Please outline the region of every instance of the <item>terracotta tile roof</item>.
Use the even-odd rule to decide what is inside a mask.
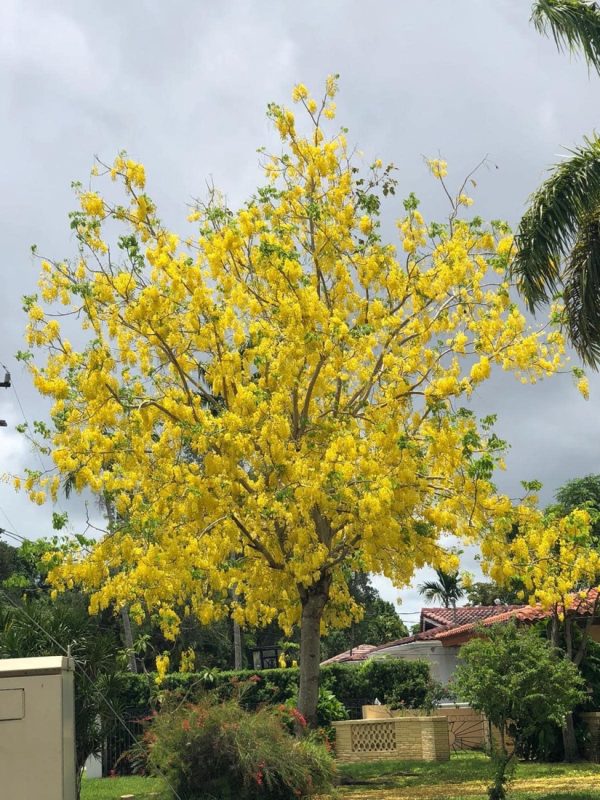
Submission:
[[[447,646],[462,643],[472,636],[478,626],[489,626],[508,622],[512,619],[522,623],[532,623],[547,618],[551,615],[551,611],[540,606],[521,606],[512,608],[480,621],[460,626],[447,627],[443,630],[437,629],[438,636],[434,637]],[[587,615],[596,613],[596,606],[599,595],[598,590],[592,589],[582,598],[577,595],[573,595],[566,614],[572,613],[579,615]]]
[[[423,632],[419,632],[415,634],[377,646],[374,650],[378,651],[388,648],[420,641],[436,640],[441,632],[451,630],[454,626],[450,624],[446,625],[441,625]]]
[[[520,605],[493,605],[489,606],[470,606],[458,607],[455,609],[442,607],[422,608],[420,618],[422,626],[424,620],[430,621],[439,625],[444,625],[451,624],[457,626],[481,621],[489,617],[498,615],[500,613],[521,607]]]
[[[375,645],[363,644],[329,658],[322,662],[321,661],[321,666],[335,663],[357,662],[365,660],[372,651],[376,649]]]
[[[467,623],[476,624],[492,615],[497,615],[508,610],[521,608],[523,606],[477,606],[473,607],[460,607],[456,609],[457,615],[457,620],[453,621],[454,609],[438,608],[423,608],[421,612],[421,619],[425,617],[433,622],[438,622],[437,627],[376,646],[366,646],[373,648],[367,655],[373,652],[397,646],[420,641],[437,640],[442,633],[452,631],[459,626],[463,627]],[[340,661],[351,660],[345,657],[349,653],[343,653],[323,663],[333,663],[333,660]]]
[[[587,594],[582,598],[576,595],[573,598],[570,611],[571,610],[578,614],[583,614],[596,613],[598,609],[596,607],[599,601],[600,593],[598,589],[592,589],[587,592]]]
[[[370,655],[389,648],[421,641],[439,640],[444,646],[453,646],[462,644],[474,635],[479,626],[489,626],[508,622],[512,619],[525,624],[535,622],[549,617],[551,612],[538,606],[520,605],[508,606],[481,606],[456,608],[456,612],[464,612],[461,616],[457,615],[458,624],[452,621],[441,623],[444,615],[453,616],[453,609],[427,608],[422,609],[421,616],[434,621],[441,620],[437,627],[377,646],[363,645],[335,656],[323,662],[323,664],[365,660]],[[600,592],[593,588],[582,598],[574,594],[568,612],[583,615],[598,613],[597,604],[600,597]]]
[[[480,626],[486,627],[498,624],[508,623],[512,618],[519,622],[525,623],[529,623],[547,618],[551,612],[540,607],[521,606],[519,607],[513,607],[503,612],[465,625],[448,627],[443,630],[438,629],[436,639],[448,646],[456,640],[460,640],[460,643],[470,637],[476,630]]]

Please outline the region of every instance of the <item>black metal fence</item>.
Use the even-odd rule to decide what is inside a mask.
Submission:
[[[130,712],[125,712],[122,716],[125,726],[117,721],[112,731],[105,741],[102,752],[102,771],[103,777],[118,775],[128,775],[138,771],[139,756],[136,757],[136,745],[142,738],[144,731],[145,723],[140,715],[132,716]]]
[[[342,703],[345,707],[348,713],[350,720],[357,720],[362,718],[362,705],[370,705],[374,703],[373,698],[339,698]]]

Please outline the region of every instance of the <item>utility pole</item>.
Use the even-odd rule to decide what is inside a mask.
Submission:
[[[0,387],[5,388],[10,388],[11,382],[10,373],[5,369],[5,374],[4,381],[0,382]],[[0,427],[7,427],[7,423],[4,419],[0,419]]]

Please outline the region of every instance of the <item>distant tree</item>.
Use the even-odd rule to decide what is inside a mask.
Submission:
[[[489,800],[503,800],[506,796],[506,786],[512,774],[514,750],[508,746],[507,737],[511,737],[517,747],[520,740],[534,734],[538,727],[551,721],[561,726],[565,717],[584,696],[582,679],[576,667],[562,656],[533,630],[518,629],[514,624],[493,626],[481,631],[481,636],[470,641],[461,648],[459,665],[454,675],[453,688],[458,698],[468,703],[475,709],[484,713],[489,722],[499,730],[499,746],[492,741],[494,765],[494,783],[488,789]]]
[[[54,562],[51,556],[61,544],[57,536],[52,538],[24,539],[18,547],[5,546],[5,557],[3,561],[0,549],[0,586],[3,590],[20,597],[24,595],[28,597],[48,595],[51,588],[47,580],[48,572]]]
[[[349,589],[353,602],[363,608],[363,617],[358,621],[351,623],[347,628],[339,630],[333,630],[323,638],[321,653],[323,659],[327,658],[361,644],[382,644],[408,635],[408,630],[398,615],[393,603],[384,600],[372,584],[367,573],[355,573],[349,580]]]
[[[233,649],[232,624],[230,619],[222,619],[203,625],[196,618],[190,617],[183,618],[179,634],[173,642],[165,637],[155,616],[148,614],[146,623],[133,623],[134,631],[134,643],[136,658],[142,672],[153,672],[156,667],[156,657],[168,653],[170,669],[179,670],[184,663],[189,663],[191,652],[196,667],[216,668],[226,670],[234,667]]]
[[[563,514],[567,514],[577,508],[584,508],[591,511],[593,517],[591,525],[592,532],[600,546],[600,475],[592,474],[567,481],[558,489],[555,495],[556,501],[562,510]]]
[[[522,598],[532,605],[539,605],[549,612],[548,635],[553,646],[562,649],[566,658],[578,668],[584,658],[598,604],[596,594],[589,595],[588,590],[597,585],[600,574],[600,552],[592,529],[595,513],[591,508],[575,508],[568,513],[559,504],[542,511],[529,504],[524,504],[515,509],[496,527],[495,534],[482,544],[482,568],[495,582],[511,584],[516,575],[523,586]],[[566,714],[563,732],[565,760],[574,760],[578,754],[572,715]]]
[[[496,605],[498,600],[503,605],[521,604],[524,601],[518,597],[519,587],[518,582],[513,582],[510,586],[506,587],[500,585],[494,582],[486,581],[472,583],[466,590],[466,594],[469,606],[489,606]]]
[[[14,547],[5,542],[0,541],[0,586],[8,578],[12,575],[17,568],[18,559],[17,558],[17,548]],[[0,529],[0,535],[2,533]]]
[[[462,585],[460,576],[458,572],[448,573],[441,569],[436,569],[437,579],[424,582],[417,587],[420,594],[430,601],[440,601],[445,608],[456,608],[456,603],[464,596],[466,592]]]

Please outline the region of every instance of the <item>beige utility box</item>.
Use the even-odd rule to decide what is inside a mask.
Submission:
[[[0,659],[0,797],[7,800],[76,800],[75,764],[73,661],[64,657],[41,657],[22,659]]]

